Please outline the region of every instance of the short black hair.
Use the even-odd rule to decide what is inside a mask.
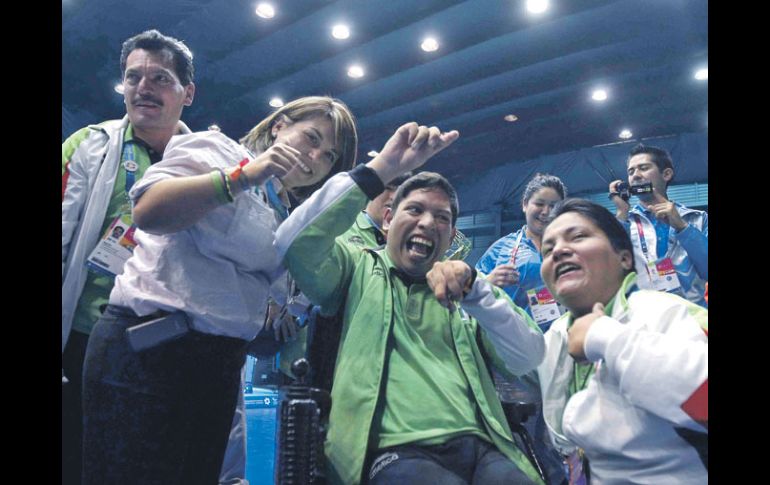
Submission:
[[[647,146],[640,143],[633,147],[629,153],[626,165],[629,163],[631,158],[640,154],[645,154],[649,156],[651,160],[658,168],[661,173],[667,168],[671,168],[673,172],[673,163],[669,152],[662,148],[651,146]],[[672,178],[669,182],[674,179]]]
[[[172,37],[163,35],[158,31],[153,29],[141,33],[130,38],[123,43],[120,58],[121,78],[125,73],[127,58],[135,49],[141,49],[153,52],[158,52],[166,50],[172,54],[174,65],[174,71],[183,86],[189,85],[193,80],[194,73],[193,56],[189,48],[181,41]]]
[[[558,177],[548,174],[536,173],[534,177],[530,180],[524,190],[522,198],[522,204],[526,205],[530,198],[539,190],[545,188],[550,188],[556,191],[563,200],[567,195],[567,188]]]
[[[408,171],[400,175],[399,175],[384,185],[386,189],[396,190],[402,184],[407,180],[414,175],[412,171]]]
[[[459,211],[459,206],[456,189],[442,176],[438,173],[425,171],[414,175],[401,184],[395,194],[391,209],[395,213],[400,202],[409,195],[412,191],[420,189],[438,189],[444,191],[449,198],[452,217],[452,227],[455,226]]]
[[[585,199],[575,198],[568,198],[556,204],[544,229],[545,230],[551,222],[560,216],[567,213],[574,212],[592,221],[607,237],[611,245],[616,252],[626,250],[630,252],[631,256],[631,267],[626,273],[635,272],[634,253],[633,246],[628,233],[623,226],[610,211],[600,205]]]

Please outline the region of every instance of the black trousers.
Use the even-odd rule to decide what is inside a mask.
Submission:
[[[124,330],[143,321],[126,308],[109,306],[91,333],[86,354],[83,378],[83,411],[84,415],[83,440],[83,485],[119,484],[193,484],[212,485],[217,483],[230,430],[240,384],[240,371],[245,361],[247,342],[240,339],[210,335],[193,331],[180,338],[140,352],[135,352],[129,347]]]

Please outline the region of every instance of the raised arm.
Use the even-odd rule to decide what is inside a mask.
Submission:
[[[451,144],[459,135],[457,131],[442,133],[435,127],[430,128],[411,122],[401,126],[388,141],[378,155],[365,165],[359,166],[350,172],[336,175],[293,212],[279,228],[276,234],[276,248],[299,286],[312,302],[322,306],[324,314],[333,313],[338,307],[352,273],[355,258],[360,257],[360,250],[335,241],[336,237],[344,233],[354,222],[358,214],[370,200],[382,193],[385,184],[400,174],[423,165],[428,159]]]
[[[227,202],[219,170],[228,175],[235,169],[243,154],[233,142],[219,133],[202,139],[190,137],[169,145],[160,164],[171,164],[188,168],[186,174],[156,180],[150,187],[143,186],[139,188],[141,196],[136,201],[133,211],[134,221],[140,229],[153,234],[169,234],[185,229],[196,223],[211,211]],[[236,196],[246,189],[262,184],[271,176],[282,177],[291,170],[300,170],[302,156],[299,151],[285,144],[277,143],[241,167],[245,184],[230,183],[231,191]],[[210,160],[215,163],[205,163]]]

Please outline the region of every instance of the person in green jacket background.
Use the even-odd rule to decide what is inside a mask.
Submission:
[[[385,248],[375,250],[363,249],[336,239],[349,228],[362,208],[383,191],[386,184],[400,173],[417,168],[456,139],[460,134],[408,123],[400,127],[375,158],[349,172],[336,175],[286,220],[276,233],[276,248],[304,293],[328,315],[343,310],[343,328],[335,370],[329,426],[325,447],[328,480],[332,483],[360,483],[381,484],[542,483],[533,466],[515,444],[486,364],[510,375],[520,375],[536,368],[544,356],[543,335],[525,311],[515,306],[503,291],[479,277],[463,260],[440,261],[453,238],[459,209],[455,189],[439,174],[427,172],[413,176],[398,188],[388,220],[388,236]]]

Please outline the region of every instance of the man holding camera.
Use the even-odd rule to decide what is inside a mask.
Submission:
[[[675,175],[669,152],[659,148],[640,144],[631,150],[627,163],[628,183],[616,180],[609,184],[609,196],[616,206],[616,215],[629,232],[633,246],[639,287],[673,292],[701,306],[708,307],[703,297],[708,274],[708,216],[706,212],[688,208],[667,199],[667,187]],[[631,195],[637,195],[640,203],[631,208],[628,200]]]

